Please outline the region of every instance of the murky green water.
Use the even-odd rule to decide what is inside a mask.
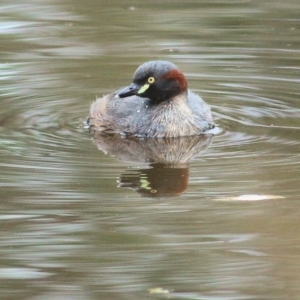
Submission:
[[[300,66],[299,1],[132,1],[61,1],[41,0],[30,1],[2,0],[0,8],[0,164],[1,168],[0,183],[0,299],[224,299],[299,299],[300,244],[299,165],[300,135],[300,105],[299,100]],[[115,88],[129,84],[137,65],[152,59],[165,59],[177,64],[186,75],[191,89],[199,93],[212,107],[214,117],[222,132],[211,140],[177,142],[167,145],[129,141],[92,139],[83,125],[92,101]],[[183,162],[167,166],[160,160],[164,149],[168,149],[168,159],[179,159]]]

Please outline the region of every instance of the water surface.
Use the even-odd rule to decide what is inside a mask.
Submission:
[[[1,224],[0,299],[299,299],[299,219],[300,129],[299,78],[300,73],[299,2],[295,0],[284,1],[164,1],[160,2],[126,1],[32,1],[2,1],[0,8],[1,53],[0,58],[0,167]],[[172,60],[186,74],[190,88],[201,95],[211,106],[215,120],[222,132],[202,144],[191,140],[193,152],[181,151],[181,158],[186,154],[183,163],[163,164],[159,150],[149,159],[149,150],[163,145],[128,143],[116,148],[93,139],[83,125],[91,103],[97,97],[130,83],[134,71],[139,64],[152,59]],[[139,159],[132,155],[132,148],[139,149]],[[181,143],[174,148],[185,149]]]

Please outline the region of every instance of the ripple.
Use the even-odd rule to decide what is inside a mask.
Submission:
[[[44,272],[39,271],[41,270],[30,268],[0,268],[0,279],[37,279],[49,277],[51,274],[52,273]]]

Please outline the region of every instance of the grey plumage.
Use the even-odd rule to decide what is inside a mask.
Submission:
[[[95,129],[107,133],[115,134],[116,133],[127,136],[159,138],[198,135],[214,127],[214,125],[209,106],[198,95],[187,89],[187,84],[185,78],[175,65],[171,63],[163,61],[156,61],[152,62],[148,62],[139,67],[135,73],[133,82],[138,88],[147,85],[147,89],[138,96],[138,91],[126,91],[124,98],[120,98],[116,95],[122,95],[122,89],[96,100],[92,105],[90,110],[89,125]],[[153,76],[156,81],[152,84],[147,84],[147,79]],[[130,96],[125,96],[132,93],[136,93]]]

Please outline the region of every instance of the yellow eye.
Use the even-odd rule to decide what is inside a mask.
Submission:
[[[153,77],[149,77],[148,80],[147,80],[149,84],[153,84],[155,82],[155,78]]]

